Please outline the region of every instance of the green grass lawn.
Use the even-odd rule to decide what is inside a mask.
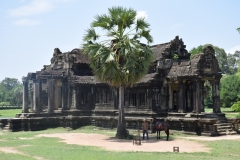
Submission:
[[[236,118],[236,117],[238,114],[238,112],[235,112],[230,109],[232,108],[221,108],[221,112],[226,114],[224,115],[228,118]],[[205,112],[210,113],[214,112],[213,111],[213,109],[211,108],[205,108]]]
[[[10,159],[13,160],[17,160],[21,159],[26,160],[40,159],[49,160],[82,160],[80,159],[89,160],[122,160],[124,159],[129,160],[133,159],[144,160],[155,160],[159,159],[164,160],[187,160],[185,159],[194,160],[231,160],[240,159],[239,145],[239,141],[229,140],[223,140],[210,142],[206,141],[200,142],[206,145],[211,149],[211,153],[178,153],[168,152],[164,153],[150,152],[122,152],[110,151],[104,150],[98,147],[94,147],[74,145],[67,144],[63,142],[59,142],[60,139],[56,138],[38,137],[34,137],[38,134],[63,133],[95,133],[104,134],[106,133],[110,136],[114,136],[117,130],[111,130],[95,129],[97,128],[92,126],[88,126],[75,130],[68,130],[65,128],[60,128],[50,129],[42,131],[30,132],[6,132],[0,131],[0,160],[6,160]],[[12,147],[22,154],[5,153],[1,151],[1,147]],[[173,140],[185,135],[175,134],[170,136]],[[132,143],[130,139],[128,143]],[[163,145],[158,147],[164,147]]]
[[[22,111],[22,109],[1,109],[0,112],[0,118],[14,118],[17,113],[21,113]]]

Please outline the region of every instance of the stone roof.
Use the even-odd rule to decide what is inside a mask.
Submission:
[[[170,47],[171,43],[169,41],[168,43],[160,44],[152,46],[151,47],[152,51],[153,50],[154,57],[154,61],[160,60],[161,59],[165,57],[163,57],[164,55],[163,54],[166,49]]]
[[[158,73],[150,73],[152,74],[148,74],[143,77],[139,82],[136,83],[138,84],[142,83],[146,83],[150,82],[150,81],[155,79],[156,75],[158,75]]]
[[[196,71],[194,69],[193,71],[193,66],[191,62],[192,61],[186,61],[182,62],[173,62],[172,66],[168,73],[166,77],[169,78],[173,78],[187,76],[192,76],[197,75]]]
[[[75,76],[71,78],[71,82],[77,84],[107,84],[102,82],[101,82],[94,76]],[[155,79],[156,75],[158,75],[158,73],[150,73],[152,74],[148,74],[143,77],[139,82],[136,83],[138,84],[142,83],[146,83],[150,82],[150,81]]]

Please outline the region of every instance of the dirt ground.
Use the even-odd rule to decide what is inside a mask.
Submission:
[[[207,141],[224,140],[222,139],[231,140],[236,140],[240,141],[240,135],[223,136],[215,137],[206,137],[202,136],[196,137],[181,137],[181,139],[177,139],[168,141],[166,139],[156,140],[155,136],[151,135],[149,140],[143,140],[141,145],[133,145],[132,140],[123,140],[117,139],[104,135],[96,134],[74,133],[57,133],[53,134],[40,134],[35,137],[56,137],[61,139],[60,141],[68,144],[72,144],[88,146],[95,146],[100,147],[103,149],[115,151],[130,151],[136,152],[134,151],[155,152],[173,152],[173,147],[179,147],[179,152],[210,152],[211,149],[206,147],[201,141]],[[0,152],[12,153],[27,155],[21,152],[16,149],[11,147],[0,147]],[[43,160],[43,157],[34,157],[34,159],[39,160]]]
[[[166,139],[156,140],[156,137],[152,137],[151,136],[149,140],[143,140],[141,145],[133,145],[133,144],[132,140],[121,140],[109,137],[105,135],[94,134],[74,133],[60,133],[55,134],[43,134],[36,136],[39,137],[57,137],[63,140],[59,140],[68,144],[72,144],[90,146],[97,146],[107,150],[120,151],[134,151],[155,152],[173,152],[173,148],[174,146],[179,147],[179,151],[182,152],[210,152],[210,148],[208,148],[204,145],[201,143],[194,141],[186,139],[178,140],[174,140],[166,141]]]

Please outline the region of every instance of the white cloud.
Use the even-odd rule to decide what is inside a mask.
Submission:
[[[19,7],[18,8],[9,10],[9,15],[13,17],[30,16],[40,14],[46,12],[47,12],[53,9],[54,5],[53,7],[52,3],[50,3],[51,1],[41,0],[34,0],[30,2],[30,3],[23,6]]]
[[[175,24],[169,27],[170,30],[176,30],[184,25],[180,23],[176,23],[178,24]]]
[[[21,25],[28,26],[37,25],[41,23],[41,22],[36,20],[22,19],[23,20],[19,20],[13,23],[16,25]]]
[[[240,51],[240,45],[236,45],[238,46],[235,46],[227,50],[226,49],[226,53],[234,54],[236,50],[237,51]]]
[[[147,15],[148,16],[146,12],[147,11],[137,11],[136,19],[143,18],[147,19]]]
[[[12,9],[8,11],[8,15],[12,17],[20,17],[27,16],[38,15],[47,12],[51,11],[58,3],[66,3],[76,1],[74,0],[32,0],[27,4],[14,9]],[[24,2],[25,1],[21,0],[20,2]]]

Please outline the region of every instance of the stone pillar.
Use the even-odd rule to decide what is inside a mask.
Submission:
[[[63,79],[62,84],[62,93],[61,97],[62,101],[62,111],[64,111],[66,109],[68,97],[67,90],[67,86],[65,81]]]
[[[201,103],[202,103],[200,95],[201,87],[200,82],[198,78],[196,78],[195,80],[194,78],[193,89],[193,106],[194,104],[193,108],[193,112],[196,113],[200,113],[201,111]]]
[[[164,85],[161,87],[161,91],[160,94],[161,92],[160,97],[161,101],[159,101],[163,103],[161,104],[160,105],[162,110],[167,111],[168,109],[168,102],[167,104],[169,96],[168,93],[168,87]]]
[[[186,108],[185,101],[186,97],[185,99],[185,85],[182,79],[179,79],[179,83],[178,96],[178,112],[182,113],[186,111],[185,108]]]
[[[47,81],[48,85],[48,113],[52,113],[54,110],[54,79],[48,79],[48,83]]]
[[[55,87],[54,92],[54,109],[57,110],[62,107],[62,99],[61,95],[62,89],[62,85],[61,81],[57,80],[55,80],[55,85],[54,89]]]
[[[220,85],[219,87],[220,81],[220,77],[217,77],[216,79],[212,81],[212,91],[213,107],[213,113],[221,113],[220,106],[220,91],[219,89]]]
[[[204,81],[201,81],[200,83],[201,87],[200,85],[201,89],[200,95],[201,101],[201,112],[205,112],[204,107]]]
[[[125,108],[129,108],[129,89],[125,89],[125,93],[124,96],[125,98],[124,97],[125,103]]]
[[[42,108],[41,97],[41,93],[42,89],[41,80],[34,80],[33,83],[33,112],[41,112]]]
[[[148,89],[147,90],[147,105],[149,109],[152,109],[152,96],[153,98],[152,88]]]
[[[71,92],[72,94],[71,90],[71,86],[69,85],[68,84],[67,92],[68,96],[66,97],[68,97],[67,102],[67,106],[69,110],[71,108],[72,98]]]
[[[136,98],[136,107],[137,109],[140,105],[140,95],[138,90],[139,90],[137,87]]]
[[[22,79],[23,83],[23,102],[22,109],[22,113],[28,113],[29,112],[28,109],[28,81],[26,77],[25,77]]]
[[[76,109],[77,107],[77,89],[75,85],[72,89],[72,104],[71,109]]]
[[[168,111],[172,111],[173,109],[173,91],[171,86],[169,86],[168,89],[169,94],[168,103]]]

